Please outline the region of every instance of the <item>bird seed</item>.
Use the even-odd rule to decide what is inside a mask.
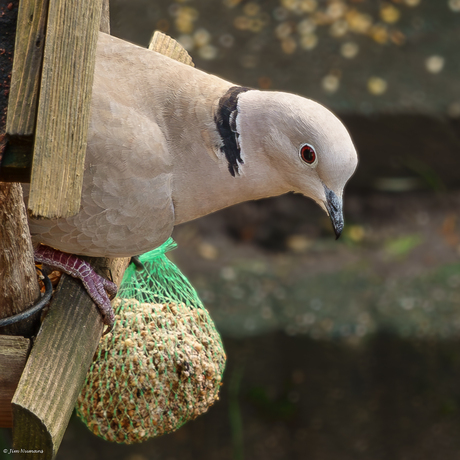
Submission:
[[[205,412],[217,400],[226,358],[220,338],[205,308],[192,307],[179,302],[155,303],[140,302],[136,299],[116,298],[113,306],[116,313],[116,329],[101,339],[99,350],[88,374],[86,383],[78,399],[77,412],[93,433],[109,441],[131,444],[174,431],[188,421]]]

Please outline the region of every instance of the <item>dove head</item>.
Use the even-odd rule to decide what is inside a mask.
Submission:
[[[344,186],[357,168],[357,154],[349,133],[339,119],[323,106],[308,99],[292,94],[276,92],[248,91],[239,95],[238,106],[237,128],[240,138],[242,160],[246,163],[256,157],[257,164],[262,166],[259,170],[259,174],[264,174],[267,181],[273,181],[274,186],[303,194],[318,203],[330,216],[337,239],[343,228],[342,197]]]

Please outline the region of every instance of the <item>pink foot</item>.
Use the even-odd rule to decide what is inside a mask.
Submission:
[[[113,327],[115,316],[107,293],[114,295],[118,292],[116,284],[97,274],[89,263],[80,259],[76,256],[59,251],[47,246],[41,245],[34,252],[35,261],[52,267],[81,280],[90,296],[98,307],[102,316],[104,324],[108,326],[104,334],[107,334]]]

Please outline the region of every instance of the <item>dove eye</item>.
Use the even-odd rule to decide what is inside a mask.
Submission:
[[[300,148],[299,154],[302,160],[306,163],[310,165],[313,165],[316,161],[316,154],[315,150],[311,145],[307,144],[303,144]]]

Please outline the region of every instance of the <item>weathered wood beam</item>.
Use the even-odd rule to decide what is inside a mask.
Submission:
[[[16,33],[15,50],[12,77],[9,98],[6,131],[9,137],[18,136],[33,136],[37,111],[38,93],[40,82],[45,39],[45,31],[48,8],[48,0],[21,0],[19,4],[17,28]]]
[[[160,53],[185,64],[189,65],[193,67],[195,66],[191,57],[185,49],[175,40],[163,33],[159,31],[155,31],[150,41],[149,45],[149,49]]]
[[[6,116],[10,90],[14,51],[19,0],[0,0],[0,134],[5,133],[6,127]]]
[[[104,33],[109,34],[110,34],[110,15],[109,10],[110,4],[110,0],[103,0],[102,3],[101,17],[100,28],[99,30]]]
[[[18,13],[17,34],[12,82],[9,95],[8,116],[6,135],[0,146],[0,181],[30,183],[34,146],[34,133],[38,102],[38,91],[40,83],[44,49],[46,20],[49,0],[21,0]],[[103,0],[100,30],[110,34],[109,0]]]
[[[91,363],[102,333],[103,327],[101,316],[80,282],[63,274],[53,299],[49,312],[46,316],[29,356],[27,363],[12,401],[13,411],[13,447],[19,449],[25,446],[31,450],[43,450],[43,454],[28,454],[26,459],[35,460],[53,459],[56,454],[67,426],[78,396],[84,383],[88,369]],[[118,259],[114,261],[109,259],[90,259],[93,266],[98,268],[100,273],[106,276],[112,276],[114,281],[119,284],[130,259]]]
[[[7,182],[30,182],[33,151],[33,138],[38,102],[38,92],[41,76],[41,70],[44,47],[45,30],[48,7],[48,0],[21,0],[18,5],[16,36],[14,48],[14,61],[8,97],[8,115],[5,129],[2,131],[7,133],[0,147],[0,181]]]
[[[27,360],[30,344],[30,340],[23,337],[13,336],[6,336],[0,335],[0,428],[10,428],[13,423],[13,417],[11,405],[11,401]]]
[[[76,214],[80,207],[84,163],[88,130],[97,41],[101,17],[102,0],[89,2],[82,0],[49,0],[49,6],[42,74],[38,107],[30,192],[28,207],[31,216],[52,218],[59,217],[66,217]]]

